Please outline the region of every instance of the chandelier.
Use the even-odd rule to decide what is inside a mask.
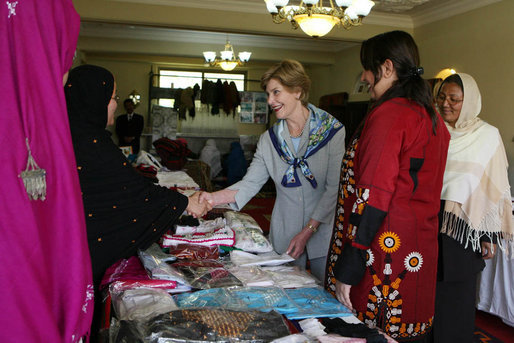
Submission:
[[[325,0],[325,2],[330,4],[330,7],[323,6],[323,0],[306,0],[300,1],[299,5],[288,5],[289,0],[265,0],[268,11],[271,13],[273,22],[279,24],[287,21],[291,22],[294,29],[301,28],[308,36],[317,37],[323,36],[330,32],[335,25],[340,25],[346,29],[350,29],[351,27],[361,25],[364,17],[368,15],[371,9],[374,5],[374,2],[369,0]]]
[[[244,51],[239,53],[237,58],[234,53],[233,48],[228,39],[227,40],[224,51],[220,51],[220,58],[216,57],[216,52],[212,51],[207,51],[203,52],[204,57],[206,62],[210,64],[211,67],[220,66],[223,70],[228,71],[232,70],[238,66],[242,66],[249,61],[252,52]]]

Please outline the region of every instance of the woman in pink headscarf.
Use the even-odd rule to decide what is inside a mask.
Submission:
[[[93,307],[93,286],[79,183],[71,140],[63,88],[63,79],[71,66],[79,31],[79,19],[71,0],[7,0],[0,5],[0,84],[2,123],[0,127],[0,139],[4,147],[0,154],[0,198],[0,226],[2,234],[0,241],[0,342],[78,342],[88,336]]]

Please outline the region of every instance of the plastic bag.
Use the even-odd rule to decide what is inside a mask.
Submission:
[[[112,305],[115,311],[117,318],[121,320],[146,320],[151,317],[164,313],[178,309],[178,308],[173,299],[166,291],[157,289],[138,288],[140,289],[130,289],[119,292],[111,290]]]
[[[172,265],[184,274],[187,279],[190,286],[199,289],[205,289],[225,287],[236,286],[242,286],[242,282],[239,280],[220,263],[214,260],[200,260],[196,261],[187,261],[177,262]]]
[[[144,328],[146,341],[158,343],[179,342],[237,342],[263,343],[291,334],[281,315],[273,311],[266,313],[255,311],[237,311],[226,309],[192,309],[175,311],[160,315],[147,322],[148,325]]]
[[[228,226],[231,228],[242,228],[255,229],[263,233],[262,229],[260,227],[253,217],[245,213],[238,212],[232,211],[228,211],[223,214],[226,220],[227,227]]]
[[[253,228],[236,227],[232,227],[235,233],[236,240],[235,241],[235,248],[237,248],[247,252],[260,253],[264,253],[273,251],[273,248],[270,242],[263,236],[262,230]]]
[[[175,256],[178,260],[197,260],[210,259],[215,260],[219,258],[219,250],[217,246],[211,246],[211,247],[192,245],[184,244],[180,244],[176,246],[171,246],[168,248],[170,254]]]
[[[190,286],[183,274],[179,271],[166,263],[159,258],[146,251],[139,250],[138,253],[140,259],[144,267],[151,277],[153,279],[168,280],[175,281],[183,285]]]

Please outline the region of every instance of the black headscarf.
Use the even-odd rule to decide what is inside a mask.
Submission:
[[[71,70],[65,88],[72,138],[83,197],[89,246],[92,262],[95,285],[98,285],[106,269],[120,258],[126,258],[136,253],[138,248],[145,249],[160,238],[163,233],[169,229],[185,209],[188,202],[187,197],[176,192],[153,184],[137,173],[114,143],[105,127],[107,123],[107,107],[113,94],[114,76],[104,68],[90,65],[83,65]]]

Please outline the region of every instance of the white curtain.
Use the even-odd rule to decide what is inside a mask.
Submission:
[[[190,117],[188,112],[186,115],[186,120],[180,120],[180,125],[179,132],[183,134],[193,134],[196,136],[200,135],[211,136],[237,136],[238,132],[237,126],[239,119],[237,111],[235,117],[231,112],[228,116],[220,107],[220,113],[216,115],[210,114],[211,107],[210,105],[202,104],[199,100],[195,100],[195,111],[196,113],[194,118]]]

